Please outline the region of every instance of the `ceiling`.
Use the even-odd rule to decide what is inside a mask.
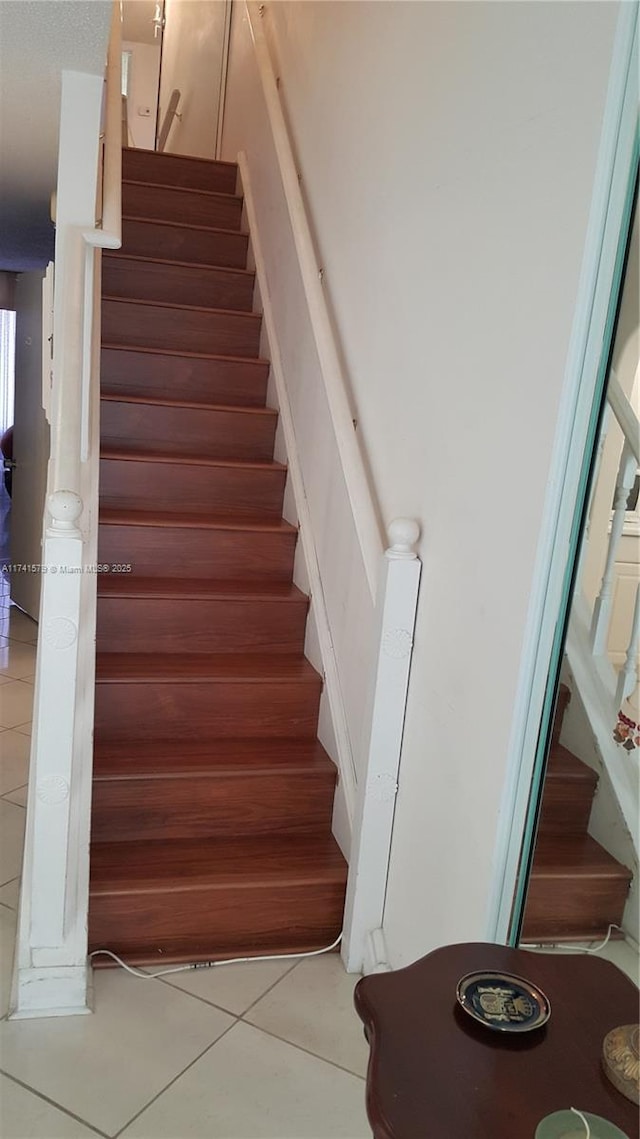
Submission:
[[[53,228],[49,219],[50,195],[56,183],[61,70],[68,69],[97,74],[104,72],[111,11],[110,0],[0,0],[0,269],[19,270],[45,265],[53,254]]]
[[[157,5],[155,0],[123,0],[123,40],[139,42],[160,45],[160,38],[154,38],[154,29],[153,20]],[[161,2],[160,8],[164,7]]]

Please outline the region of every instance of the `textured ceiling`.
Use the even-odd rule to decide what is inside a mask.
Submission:
[[[49,199],[56,182],[61,70],[67,69],[102,75],[104,70],[111,11],[110,0],[0,0],[0,269],[25,269],[46,263],[53,251],[53,231],[49,219]]]

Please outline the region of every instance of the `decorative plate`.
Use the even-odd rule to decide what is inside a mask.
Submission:
[[[551,1014],[550,1002],[544,993],[536,986],[522,977],[500,972],[483,971],[466,974],[458,983],[456,994],[459,1004],[472,1018],[489,1028],[500,1031],[520,1033],[539,1028],[547,1022]]]

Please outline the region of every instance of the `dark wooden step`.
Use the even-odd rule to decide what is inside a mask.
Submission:
[[[631,871],[611,856],[588,835],[576,836],[540,836],[537,843],[528,892],[522,936],[525,941],[545,940],[588,935],[594,939],[605,936],[610,923],[620,924],[632,876]]]
[[[197,226],[151,220],[144,217],[122,217],[122,250],[125,254],[155,257],[208,265],[246,268],[248,236],[240,232],[205,226]]]
[[[331,944],[341,930],[347,866],[332,836],[267,836],[239,839],[93,843],[89,911],[89,950],[107,947],[133,962],[148,963],[176,960],[202,960],[264,952],[298,952]]]
[[[127,574],[102,575],[98,580],[97,647],[99,652],[210,653],[244,653],[248,652],[297,653],[303,649],[308,600],[294,585],[282,582],[238,582],[192,581],[183,578],[161,579],[132,578]]]
[[[124,179],[165,185],[180,186],[229,194],[234,194],[236,190],[237,168],[235,164],[193,157],[187,157],[134,148],[122,148],[122,173]]]
[[[168,186],[142,182],[122,181],[122,206],[123,214],[151,219],[219,228],[239,231],[242,217],[242,199],[237,196],[189,188]]]
[[[191,351],[250,357],[257,357],[259,353],[261,314],[169,304],[153,304],[143,301],[127,300],[102,296],[102,338],[108,344],[116,343],[133,347],[137,346],[182,351]]]
[[[240,575],[243,580],[291,580],[297,532],[294,527],[280,519],[269,519],[257,516],[234,519],[220,514],[212,514],[207,517],[197,514],[108,509],[104,508],[100,514],[98,558],[100,563],[109,566],[116,564],[131,565],[131,575],[163,578],[184,573],[193,578],[237,579]]]
[[[182,304],[204,307],[248,311],[252,310],[255,275],[247,270],[189,264],[175,261],[124,255],[119,252],[102,254],[102,291],[110,296],[160,302],[173,302],[177,300]]]
[[[237,408],[149,399],[131,396],[103,394],[101,401],[101,446],[126,449],[134,453],[142,451],[195,458],[251,460],[257,463],[272,460],[278,412],[267,408],[243,407]]]
[[[545,779],[539,828],[540,833],[579,834],[586,833],[598,778],[596,773],[565,748],[558,744],[553,747],[549,758]]]
[[[95,732],[105,740],[129,742],[152,737],[178,741],[188,738],[200,740],[257,737],[315,737],[322,680],[302,654],[198,654],[100,653],[96,659],[96,689]]]
[[[194,742],[141,741],[136,748],[127,743],[95,749],[92,819],[92,841],[172,840],[190,838],[217,838],[275,833],[294,834],[329,832],[336,775],[335,766],[316,740],[216,740],[209,744]]]
[[[270,365],[267,360],[191,353],[181,353],[170,350],[161,351],[143,347],[129,348],[103,344],[101,355],[101,385],[103,393],[136,395],[142,397],[161,398],[168,397],[190,401],[239,406],[264,406]]]
[[[142,509],[150,502],[159,510],[178,512],[188,503],[189,513],[198,513],[261,514],[280,516],[287,470],[279,463],[175,457],[169,455],[140,452],[111,447],[102,447],[100,464],[100,500],[103,507]]]

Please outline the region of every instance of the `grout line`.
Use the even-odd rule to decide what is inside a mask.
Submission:
[[[239,1016],[238,1020],[246,1025],[301,1051],[306,1054],[314,1058],[330,1065],[348,1074],[365,1082],[366,1077],[357,1072],[352,1070],[337,1062],[319,1054],[285,1037],[280,1036],[276,1033],[243,1018]]]
[[[243,1016],[282,980],[292,972],[299,962],[294,962],[280,977],[265,989],[263,993],[254,1001],[241,1013],[231,1010],[208,999],[200,995],[184,989],[179,986],[177,982],[173,982],[168,978],[156,978],[173,989],[193,997],[209,1006],[217,1009],[235,1017],[239,1018]]]
[[[17,1085],[21,1087],[38,1098],[84,1126],[88,1127],[92,1132],[102,1137],[102,1139],[112,1139],[109,1134],[97,1128],[93,1125],[83,1118],[70,1111],[54,1100],[24,1082],[5,1070],[0,1068],[0,1072],[7,1078]]]
[[[172,1086],[231,1030],[238,1022],[238,1018],[234,1018],[232,1023],[213,1041],[175,1076],[155,1095],[109,1139],[119,1139],[119,1136],[129,1127]]]

